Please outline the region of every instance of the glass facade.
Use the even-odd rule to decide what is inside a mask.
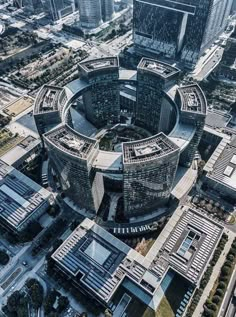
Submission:
[[[232,3],[232,0],[222,0],[218,1],[212,0],[201,0],[197,2],[193,0],[182,0],[177,2],[176,0],[169,1],[163,0],[143,0],[145,1],[135,0],[134,3],[134,42],[138,51],[147,51],[158,54],[163,54],[169,57],[173,57],[180,56],[183,61],[194,64],[205,49],[210,46],[215,39],[225,27]]]

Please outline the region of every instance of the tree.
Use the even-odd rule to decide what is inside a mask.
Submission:
[[[33,306],[33,307],[37,309],[38,308],[42,305],[44,292],[43,293],[43,288],[41,284],[36,280],[35,281],[30,287],[29,290],[29,294],[30,294]]]
[[[68,298],[64,296],[60,296],[58,302],[58,307],[57,309],[59,313],[60,313],[68,307],[69,303],[69,302]]]
[[[110,309],[106,309],[104,313],[104,316],[107,317],[112,317],[113,315],[112,311]]]
[[[219,289],[225,290],[226,286],[227,285],[223,282],[220,282],[218,286]]]
[[[16,291],[10,295],[7,300],[7,307],[10,313],[11,312],[16,312],[17,310],[20,298],[20,292],[18,291]]]
[[[230,272],[230,268],[227,266],[223,266],[221,270],[221,271],[222,276],[228,276]]]
[[[234,255],[230,254],[227,255],[227,260],[229,260],[231,262],[235,261],[234,260]]]
[[[216,304],[217,304],[221,301],[221,297],[217,295],[215,295],[214,297],[213,295],[212,302]]]
[[[224,291],[221,289],[217,288],[217,291],[216,289],[215,295],[222,297],[224,296]]]
[[[0,251],[0,264],[2,265],[6,265],[9,261],[10,258],[9,257],[7,253],[5,252],[7,251],[1,250]]]

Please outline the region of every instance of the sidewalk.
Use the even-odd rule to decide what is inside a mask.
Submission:
[[[228,236],[229,240],[228,240],[222,253],[213,270],[210,280],[204,290],[200,300],[196,308],[192,317],[200,317],[203,311],[203,306],[210,293],[219,274],[222,266],[229,251],[231,247],[231,245],[235,237],[235,235],[233,232],[226,230],[225,231],[225,232]]]

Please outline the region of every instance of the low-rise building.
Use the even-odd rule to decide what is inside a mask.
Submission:
[[[207,163],[204,168],[205,176],[205,180],[206,184],[217,192],[219,196],[223,197],[227,197],[227,199],[231,198],[236,203],[236,136],[233,136],[230,141],[228,137],[227,140],[223,139],[219,144]]]
[[[42,144],[41,146],[41,141],[40,139],[30,135],[29,135],[19,143],[13,148],[9,150],[6,154],[2,155],[0,159],[7,164],[12,166],[17,169],[22,171],[26,168],[27,168],[31,161],[41,154]]]
[[[219,224],[199,211],[185,206],[176,210],[148,253],[144,256],[128,246],[89,219],[85,219],[53,254],[51,258],[54,269],[70,281],[73,285],[97,300],[102,304],[111,307],[114,312],[118,308],[114,303],[114,298],[121,288],[129,298],[137,298],[144,305],[152,310],[156,311],[165,291],[166,284],[170,284],[174,274],[179,274],[193,287],[198,284],[223,232],[223,227]],[[127,307],[123,307],[124,313],[128,306],[128,300]]]
[[[52,198],[51,193],[14,168],[6,164],[2,161],[0,161],[0,222],[3,227],[12,232],[18,233],[27,227],[33,220],[37,220],[47,209]]]

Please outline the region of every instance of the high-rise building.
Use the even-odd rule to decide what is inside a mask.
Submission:
[[[101,0],[102,16],[103,21],[108,21],[112,19],[114,12],[114,0]]]
[[[137,101],[135,117],[135,121],[138,126],[145,128],[150,131],[154,134],[160,132],[160,123],[164,91],[167,87],[173,85],[178,77],[179,71],[177,68],[171,66],[161,62],[150,59],[143,58],[138,66],[137,77],[138,84],[137,87]]]
[[[232,6],[231,9],[231,13],[235,13],[236,11],[236,0],[233,0]]]
[[[119,122],[120,107],[119,92],[119,88],[116,82],[119,77],[119,63],[117,58],[113,57],[108,57],[102,59],[90,60],[80,63],[79,66],[80,77],[89,84],[91,85],[91,89],[86,92],[83,96],[83,102],[84,100],[86,118],[91,122],[97,127],[102,127],[109,123],[115,123]]]
[[[95,28],[100,25],[102,21],[102,17],[101,2],[100,0],[79,0],[78,4],[79,8],[80,16],[80,22],[82,27],[91,28]]]
[[[46,4],[48,10],[54,21],[59,20],[61,17],[61,12],[65,7],[64,0],[47,0],[45,4]]]
[[[26,8],[33,11],[43,10],[43,4],[41,0],[14,0],[13,3],[14,6],[18,8]]]
[[[211,0],[202,0],[198,2],[191,0],[170,1],[162,0],[134,0],[134,34],[133,34],[136,51],[142,54],[148,53],[153,54],[163,54],[167,57],[174,58],[179,57],[185,62],[187,66],[193,66],[197,61],[201,55],[214,41],[225,28],[232,5],[232,0],[221,0],[217,1]]]
[[[124,183],[124,206],[125,212],[128,217],[147,213],[148,210],[156,210],[160,206],[165,204],[169,199],[174,180],[179,159],[179,154],[180,150],[177,145],[170,140],[165,134],[159,132],[159,134],[144,140],[123,143]]]

